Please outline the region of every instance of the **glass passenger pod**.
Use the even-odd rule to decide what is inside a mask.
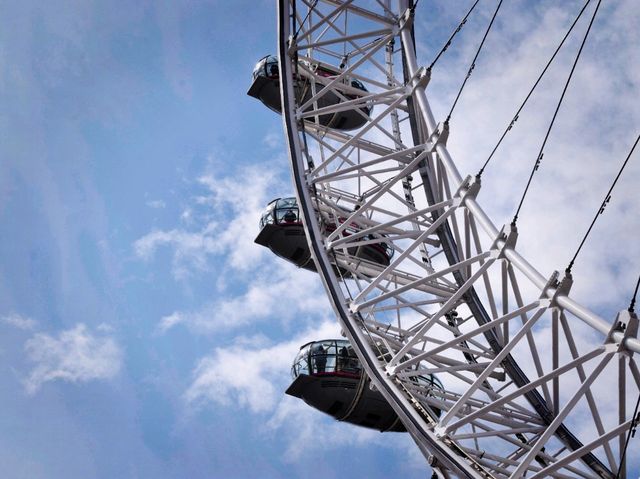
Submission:
[[[288,197],[274,200],[268,204],[260,219],[260,231],[254,242],[270,249],[276,255],[302,268],[315,271],[315,267],[311,255],[300,216],[296,198]],[[382,241],[348,248],[349,255],[384,266],[388,266],[394,251],[389,243]],[[384,237],[380,235],[365,235],[361,241],[378,240]],[[356,225],[348,227],[344,234],[349,235],[358,232]],[[335,230],[335,225],[327,225],[327,231]]]
[[[279,86],[280,80],[278,60],[275,56],[267,55],[260,60],[254,68],[252,76],[252,84],[248,91],[248,95],[258,99],[269,108],[280,114],[282,110]],[[330,80],[340,74],[340,70],[328,65],[319,63],[310,63],[306,61],[299,60],[294,87],[296,101],[299,105],[305,103],[313,97],[313,82],[318,92],[325,87],[319,77]],[[316,116],[308,119],[330,128],[344,130],[350,130],[362,127],[366,122],[372,110],[371,104],[364,107]],[[363,83],[355,78],[346,78],[335,86],[347,100],[355,99],[364,95],[367,91]],[[317,101],[317,108],[332,106],[340,103],[345,100],[332,91],[324,94]],[[357,94],[359,90],[363,94]]]
[[[309,405],[341,421],[382,431],[390,431],[403,432],[407,430],[379,391],[371,389],[369,377],[365,373],[349,341],[341,339],[329,339],[307,343],[302,346],[295,358],[291,370],[293,381],[285,393],[302,399]],[[443,390],[442,384],[434,375],[416,378],[415,381],[426,387],[428,391]],[[434,410],[439,415],[441,411]]]
[[[254,242],[270,249],[273,253],[299,267],[314,271],[315,268],[307,242],[296,199],[291,197],[275,199],[268,204],[260,219],[260,231]]]

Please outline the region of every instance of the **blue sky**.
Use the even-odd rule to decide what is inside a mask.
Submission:
[[[282,263],[254,244],[260,210],[271,199],[291,192],[280,118],[246,95],[255,60],[276,50],[274,2],[86,2],[2,2],[3,24],[0,33],[0,219],[3,229],[0,270],[0,463],[8,478],[101,478],[390,477],[426,477],[424,461],[406,435],[377,433],[334,422],[282,393],[289,383],[289,365],[299,345],[312,339],[340,334],[316,275]],[[584,159],[583,168],[549,166],[547,187],[538,191],[545,211],[550,190],[585,199],[585,218],[590,217],[608,182],[630,145],[639,115],[629,98],[638,98],[638,61],[625,45],[637,45],[632,1],[606,9],[602,29],[585,61],[583,93],[592,99],[587,111],[573,111],[555,146],[557,155]],[[475,74],[459,109],[460,134],[450,147],[472,175],[479,164],[474,152],[495,142],[536,69],[577,10],[575,2],[544,2],[536,8],[512,1],[486,62],[487,69]],[[620,221],[631,234],[640,231],[631,181],[626,182],[584,258],[583,276],[605,278],[601,283],[586,280],[577,292],[587,298],[606,288],[593,306],[607,315],[623,307],[640,264],[626,268],[628,257],[638,259],[638,244],[622,238],[616,251],[602,255],[611,236],[622,236]],[[436,112],[449,102],[493,4],[488,1],[442,64],[442,74],[434,78]],[[558,251],[546,251],[553,238],[565,237],[563,214],[571,211],[570,203],[522,245],[547,268],[560,268],[576,241],[562,241]],[[425,64],[461,16],[464,8],[423,0],[439,17],[427,16],[418,26],[433,33],[417,38]],[[495,195],[491,213],[508,216],[513,200],[512,179],[522,172],[504,160],[485,180]],[[525,208],[521,225],[525,229],[542,214]],[[580,169],[575,182],[554,184],[553,179]],[[602,135],[596,119],[608,118],[609,134]],[[568,100],[568,111],[584,104],[580,95]],[[587,133],[578,147],[571,127]],[[552,102],[548,84],[540,108]],[[583,171],[602,175],[600,180],[582,178]],[[523,142],[504,146],[513,156]],[[615,34],[604,33],[606,25],[618,26]],[[597,161],[610,156],[608,170]]]

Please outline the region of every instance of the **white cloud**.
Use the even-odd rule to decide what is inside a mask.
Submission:
[[[38,333],[25,343],[25,349],[29,360],[35,364],[32,370],[23,383],[28,394],[35,394],[45,382],[57,380],[72,382],[84,382],[97,379],[108,379],[114,377],[121,369],[123,353],[113,337],[96,336],[91,333],[84,324],[78,324],[73,328],[61,332],[57,338],[43,333]]]
[[[161,209],[166,207],[166,203],[162,200],[150,200],[146,202],[146,205],[154,209]]]
[[[10,314],[0,317],[0,322],[4,323],[19,329],[29,331],[35,329],[38,325],[37,321],[31,318],[25,317],[15,313],[10,313]]]
[[[110,333],[114,332],[115,328],[111,325],[103,322],[99,324],[96,329],[104,333]]]
[[[270,148],[274,149],[283,147],[282,137],[282,133],[278,132],[279,133],[268,133],[263,139],[263,143]]]
[[[330,419],[326,415],[315,410],[299,399],[283,395],[270,419],[265,424],[267,432],[285,439],[285,447],[281,454],[283,462],[292,464],[313,461],[317,456],[317,450],[313,445],[322,445],[323,452],[348,449],[356,451],[360,448],[384,450],[394,450],[405,459],[397,467],[397,476],[403,476],[403,470],[410,478],[418,471],[424,471],[425,459],[408,434],[396,433],[381,433],[377,431]]]
[[[274,431],[286,431],[289,438],[287,447],[282,455],[286,462],[294,463],[313,455],[316,451],[309,445],[322,444],[323,449],[335,449],[347,446],[369,446],[373,444],[389,446],[390,442],[388,437],[384,438],[378,431],[350,425],[336,421],[326,422],[322,414],[312,408],[299,399],[290,397],[283,397],[271,419],[267,423],[267,427]],[[425,459],[421,459],[422,465]]]
[[[195,232],[189,232],[178,229],[166,231],[155,230],[134,242],[134,249],[137,256],[148,261],[153,256],[158,248],[162,246],[169,246],[174,248],[173,263],[173,272],[175,277],[179,279],[189,276],[194,270],[201,271],[208,271],[208,256],[220,252],[220,247],[215,240],[206,230]]]
[[[290,186],[282,182],[278,176],[281,172],[280,167],[276,168],[272,165],[265,167],[253,167],[240,171],[232,177],[219,178],[212,173],[204,175],[199,179],[200,183],[208,188],[210,194],[203,199],[204,203],[212,207],[214,216],[224,218],[211,231],[220,247],[228,256],[228,262],[231,267],[241,270],[252,269],[262,253],[263,249],[255,244],[254,240],[258,233],[258,224],[260,215],[268,202],[275,196],[284,196],[288,194]]]
[[[246,410],[255,415],[267,418],[255,432],[268,438],[275,434],[284,445],[281,457],[284,462],[292,464],[313,459],[317,451],[309,444],[321,444],[324,452],[349,447],[377,447],[399,450],[408,459],[402,467],[411,470],[424,468],[424,459],[407,434],[381,434],[375,431],[335,421],[299,400],[283,393],[290,380],[290,366],[300,346],[312,340],[340,337],[338,325],[333,321],[322,321],[316,328],[308,329],[290,340],[270,345],[265,344],[266,339],[262,336],[254,338],[239,337],[234,345],[226,348],[217,348],[211,355],[200,360],[194,371],[193,381],[183,396],[186,403],[197,410],[208,405],[231,407]]]
[[[188,207],[183,210],[183,211],[180,216],[180,219],[183,223],[188,224],[192,224],[193,214],[192,208]]]
[[[238,328],[270,318],[276,318],[280,322],[288,322],[295,318],[299,319],[305,315],[316,315],[318,311],[330,311],[329,305],[316,274],[279,262],[275,268],[271,262],[265,267],[260,267],[243,293],[233,296],[226,296],[214,301],[195,311],[176,311],[162,318],[159,325],[160,332],[164,332],[179,324],[184,324],[192,330],[203,333],[214,332],[219,328]]]
[[[281,169],[274,167],[255,166],[241,171],[237,171],[234,175],[222,177],[212,172],[202,175],[197,181],[200,186],[205,188],[205,194],[194,197],[193,204],[184,210],[182,217],[185,227],[166,230],[154,230],[135,241],[133,246],[136,254],[141,259],[150,260],[160,246],[167,246],[173,249],[173,274],[178,279],[184,279],[197,272],[210,271],[212,260],[223,258],[228,266],[237,270],[246,271],[254,267],[263,253],[262,248],[254,244],[253,240],[258,233],[258,223],[261,211],[278,191],[288,187],[278,179]],[[287,191],[279,191],[280,195],[287,194]]]
[[[639,34],[631,25],[640,14],[632,2],[619,2],[600,11],[584,50],[545,150],[544,160],[534,178],[518,220],[519,233],[518,250],[546,277],[555,269],[564,271],[637,134],[638,112],[632,99],[640,94],[637,79],[640,72],[634,47]],[[476,174],[581,6],[575,3],[549,8],[545,5],[524,9],[522,1],[504,6],[499,16],[510,20],[496,22],[454,113],[448,147],[462,176]],[[639,265],[632,262],[640,256],[640,245],[629,232],[640,232],[640,220],[634,212],[638,207],[634,178],[638,176],[637,162],[631,161],[613,193],[613,197],[604,215],[600,216],[574,268],[574,297],[593,309],[615,311],[626,306]],[[478,201],[497,226],[511,220],[578,47],[594,6],[590,6],[565,47],[541,83],[484,173]],[[455,78],[462,78],[474,51],[484,27],[473,30],[468,25],[436,67],[427,93],[438,118],[447,113],[459,85]],[[456,57],[455,51],[465,51]]]
[[[281,392],[276,386],[289,378],[289,368],[300,346],[312,340],[327,338],[339,337],[339,328],[335,322],[325,320],[316,328],[306,331],[290,340],[261,348],[255,347],[243,340],[238,344],[225,348],[216,348],[212,354],[200,360],[193,373],[194,378],[184,397],[188,403],[201,406],[209,403],[227,405],[235,403],[255,413],[269,412],[274,410]]]

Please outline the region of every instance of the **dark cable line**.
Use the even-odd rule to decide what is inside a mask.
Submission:
[[[454,37],[462,28],[466,22],[469,16],[475,8],[479,1],[480,0],[476,0],[461,22],[454,31],[449,38],[443,47],[432,62],[428,68],[428,71],[432,69],[438,60],[451,44]]]
[[[524,100],[516,112],[508,126],[505,130],[476,176],[480,178],[484,170],[494,155],[509,131],[511,130],[518,119],[521,112],[536,88],[559,52],[588,5],[591,0],[586,0],[584,5],[559,44],[551,57]]]
[[[449,123],[450,119],[463,90],[474,69],[476,61],[481,51],[485,41],[492,26],[499,10],[504,0],[500,0],[486,31],[470,65],[469,69],[463,82],[452,105],[450,110],[446,118],[445,123]]]
[[[640,134],[639,134],[613,182],[598,210],[591,223],[568,266],[565,271],[569,274],[580,251],[591,231],[597,219],[604,211],[606,206],[611,199],[611,193],[622,173],[633,153],[640,139]],[[634,297],[634,303],[635,301],[635,295]]]
[[[558,114],[560,108],[567,90],[576,67],[595,19],[602,0],[598,0],[597,4],[575,59],[568,77],[566,81],[561,95],[546,133],[530,175],[516,211],[511,223],[512,227],[516,225],[519,213],[531,183],[533,177],[536,171],[538,170],[544,154],[543,151]]]
[[[297,30],[293,36],[294,39],[297,39],[297,37],[300,32],[306,21],[317,4],[319,0],[314,0],[313,4],[310,7],[305,17],[300,24]],[[295,8],[296,2],[293,2],[294,8],[294,16],[295,14]],[[294,18],[294,23],[295,21],[295,16]]]
[[[640,276],[637,281],[634,293],[631,300],[629,308],[628,307],[628,312],[633,313],[634,313],[634,309],[638,292],[640,285]]]
[[[620,463],[615,479],[619,479],[622,468],[624,461],[630,438],[635,436],[636,428],[638,424],[640,418],[638,416],[638,410],[640,407],[640,395],[639,395],[631,421],[630,427],[627,435],[623,451],[622,451]]]
[[[347,61],[348,61],[350,56],[357,52],[358,53],[360,53],[360,51],[365,49],[379,41],[383,37],[378,37],[363,45],[353,49],[349,52],[344,54],[341,60],[341,64],[339,65],[339,69],[343,69],[346,65]]]

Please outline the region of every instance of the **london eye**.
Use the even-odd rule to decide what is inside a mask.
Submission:
[[[511,223],[496,226],[478,200],[484,166],[479,172],[461,173],[447,146],[451,117],[435,118],[430,101],[431,66],[422,66],[416,54],[416,10],[413,0],[386,1],[282,0],[278,2],[278,52],[261,59],[255,67],[249,94],[281,114],[289,152],[295,197],[281,197],[270,203],[262,217],[257,242],[297,266],[318,272],[345,338],[323,340],[303,345],[292,369],[294,381],[287,392],[341,420],[380,430],[407,431],[438,477],[493,478],[603,478],[626,477],[626,460],[639,454],[638,444],[628,439],[636,425],[640,375],[634,353],[639,352],[638,321],[633,305],[621,305],[617,317],[602,317],[572,297],[573,264],[577,256],[546,278],[518,249],[518,209]],[[587,1],[581,13],[595,17],[600,3]],[[529,184],[542,159],[542,148],[529,177]],[[629,139],[630,158],[638,140]],[[327,394],[330,387],[343,396]]]

